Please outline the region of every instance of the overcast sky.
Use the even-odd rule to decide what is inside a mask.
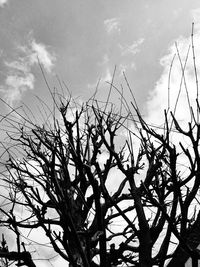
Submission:
[[[79,96],[83,99],[89,98],[94,91],[97,81],[101,77],[101,85],[99,91],[99,97],[105,96],[108,91],[104,81],[110,81],[115,65],[117,65],[116,80],[119,84],[125,82],[121,72],[125,72],[137,100],[141,108],[148,117],[149,123],[161,121],[160,109],[167,108],[168,83],[168,74],[171,61],[176,50],[174,45],[176,41],[184,61],[190,42],[192,22],[195,22],[195,44],[197,63],[200,56],[200,0],[74,0],[0,0],[0,95],[9,105],[16,107],[21,101],[31,107],[35,95],[43,98],[48,101],[49,94],[38,65],[38,58],[44,70],[52,88],[58,85],[56,74],[66,83],[74,96]],[[172,109],[180,86],[180,63],[176,55],[171,80],[170,104]],[[195,97],[195,83],[193,70],[192,51],[190,53],[188,63],[188,74],[187,81],[192,102]],[[180,116],[185,119],[185,106],[180,104]],[[0,105],[0,112],[4,112],[5,106]]]
[[[0,19],[0,89],[1,95],[7,102],[13,106],[22,101],[28,104],[32,103],[32,94],[45,97],[48,92],[43,80],[38,64],[39,59],[52,86],[58,86],[55,76],[57,74],[61,80],[64,80],[73,94],[85,98],[91,95],[99,78],[103,81],[110,79],[116,64],[117,68],[116,78],[123,83],[122,71],[125,71],[138,102],[141,106],[145,106],[148,94],[154,90],[156,83],[161,77],[164,67],[160,64],[160,60],[169,53],[169,49],[180,36],[187,38],[191,33],[191,25],[194,20],[198,23],[197,11],[200,6],[199,1],[177,0],[126,0],[122,1],[116,0],[101,1],[97,0],[61,0],[57,1],[49,0],[7,0],[1,0]]]

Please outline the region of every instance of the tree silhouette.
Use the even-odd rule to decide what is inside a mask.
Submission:
[[[46,103],[41,101],[43,112],[40,112],[43,120],[36,120],[34,115],[26,110],[13,109],[1,119],[2,127],[6,133],[1,156],[2,162],[1,168],[2,186],[6,192],[1,194],[0,223],[3,229],[7,229],[2,236],[0,247],[0,256],[3,266],[8,266],[14,262],[18,266],[36,266],[37,257],[31,246],[38,233],[46,238],[50,252],[58,255],[72,267],[85,267],[98,266],[103,267],[126,266],[182,266],[190,256],[194,267],[198,265],[199,254],[198,245],[200,241],[199,231],[200,223],[199,203],[200,173],[200,160],[199,143],[200,129],[199,118],[200,108],[198,100],[198,81],[196,72],[197,93],[196,106],[192,108],[187,94],[191,120],[183,127],[176,117],[176,105],[173,112],[164,111],[164,122],[161,128],[149,125],[141,114],[126,78],[126,84],[132,95],[132,101],[128,102],[121,91],[111,82],[107,99],[104,103],[96,100],[96,94],[86,102],[80,103],[59,93],[51,92],[53,103],[52,110]],[[109,102],[112,88],[120,95],[120,105],[114,105]],[[15,234],[15,241],[10,244],[8,230]],[[181,63],[183,75],[185,70]],[[195,57],[193,56],[195,69]]]
[[[14,133],[8,133],[9,140],[12,144],[6,151],[8,155],[7,161],[3,163],[7,170],[2,175],[9,188],[9,196],[5,196],[10,202],[10,210],[1,207],[2,218],[1,224],[11,229],[16,235],[17,251],[10,251],[3,236],[0,254],[0,258],[5,258],[7,262],[12,260],[17,261],[18,266],[35,266],[26,244],[21,241],[23,229],[35,230],[41,227],[49,240],[54,250],[71,266],[131,266],[164,266],[169,259],[176,257],[177,252],[171,244],[178,244],[181,249],[195,260],[199,257],[199,253],[195,245],[190,245],[188,233],[193,226],[199,224],[198,203],[198,195],[200,182],[199,175],[200,171],[199,138],[200,127],[194,115],[187,130],[183,130],[173,114],[169,115],[165,111],[165,124],[162,130],[156,130],[148,125],[143,119],[136,105],[131,104],[137,115],[137,122],[133,116],[130,107],[126,106],[127,116],[123,115],[122,109],[117,112],[114,107],[108,102],[104,105],[92,100],[80,106],[74,106],[74,101],[60,99],[60,107],[56,103],[58,114],[53,114],[53,119],[42,125],[36,124],[29,120],[24,121],[22,117],[6,119],[16,129]],[[174,144],[171,136],[175,132],[181,136],[187,137],[188,141],[187,149],[181,142]],[[179,157],[187,160],[187,167],[182,171],[179,166]],[[115,227],[115,223],[120,220],[120,227]],[[131,131],[129,126],[134,124],[135,129]],[[19,208],[23,209],[23,213],[19,214]]]

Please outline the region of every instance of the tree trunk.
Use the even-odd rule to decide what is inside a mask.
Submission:
[[[198,258],[196,257],[192,257],[192,267],[198,267]]]
[[[152,265],[152,254],[151,256],[152,251],[151,238],[149,231],[147,229],[147,233],[141,233],[140,240],[141,244],[140,242],[139,257],[139,266],[142,267],[151,267]]]

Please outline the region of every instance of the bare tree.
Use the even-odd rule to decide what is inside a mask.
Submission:
[[[12,109],[10,113],[2,117],[1,122],[7,136],[2,144],[2,184],[7,190],[7,194],[1,194],[0,224],[15,234],[15,246],[10,245],[4,233],[0,247],[0,257],[5,267],[14,262],[19,266],[36,266],[37,257],[30,247],[30,234],[33,238],[38,230],[47,237],[51,249],[72,267],[80,267],[98,266],[102,267],[129,266],[179,266],[184,263],[182,253],[192,258],[193,266],[197,266],[199,255],[198,245],[200,241],[199,231],[200,219],[199,207],[200,169],[199,137],[200,135],[198,91],[198,81],[196,73],[197,95],[195,108],[190,106],[189,96],[187,95],[191,119],[184,128],[176,118],[176,106],[173,112],[165,111],[163,127],[157,128],[149,125],[141,114],[133,95],[130,104],[124,97],[122,92],[111,82],[108,98],[105,103],[96,100],[95,96],[85,103],[79,104],[71,98],[67,99],[59,94],[52,93],[53,105],[52,111],[44,102],[42,116],[43,122],[35,120],[33,114]],[[109,103],[112,88],[119,93],[120,99],[119,107]],[[180,59],[183,77],[185,69]],[[130,91],[130,87],[125,77],[126,83]],[[195,57],[193,56],[195,68]]]
[[[170,124],[169,117],[165,112],[165,124],[162,131],[156,131],[145,123],[136,105],[132,104],[138,118],[136,122],[129,108],[128,114],[124,116],[122,110],[116,112],[113,106],[108,104],[101,106],[94,100],[80,106],[71,106],[75,103],[70,100],[65,102],[60,100],[60,106],[57,106],[59,114],[53,115],[53,119],[42,125],[36,124],[29,120],[23,121],[22,117],[18,120],[6,118],[12,127],[14,133],[8,133],[9,141],[13,144],[6,151],[8,155],[7,161],[3,163],[7,170],[2,175],[9,188],[10,210],[1,209],[2,216],[1,224],[13,230],[16,235],[17,250],[10,252],[3,235],[0,257],[9,261],[13,260],[18,262],[18,266],[35,266],[25,243],[21,241],[23,228],[32,230],[41,228],[50,241],[53,248],[71,266],[137,266],[164,266],[168,260],[176,256],[176,252],[171,244],[179,244],[182,250],[195,259],[199,257],[196,246],[192,246],[188,239],[188,233],[193,225],[199,223],[198,206],[198,195],[200,182],[199,175],[200,171],[199,138],[200,127],[194,116],[187,130],[183,130],[172,113]],[[174,144],[170,135],[175,132],[180,135],[187,137],[189,144],[187,149],[182,143]],[[179,166],[179,157],[183,157],[187,162],[187,167],[182,172]],[[129,126],[130,122],[135,124],[135,132],[131,131]],[[115,222],[120,218],[121,222],[120,227],[115,228]],[[23,213],[19,215],[19,207],[23,209]],[[116,189],[112,192],[113,182]]]

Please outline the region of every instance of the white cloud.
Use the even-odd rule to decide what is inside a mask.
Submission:
[[[136,66],[134,62],[130,62],[132,63],[125,64],[121,63],[118,68],[119,70],[119,77],[122,77],[123,75],[124,72],[125,74],[128,70],[133,69],[131,70],[136,70]]]
[[[121,55],[124,56],[122,55],[130,54],[134,55],[138,53],[139,52],[140,52],[139,46],[144,42],[144,38],[141,38],[139,39],[131,44],[132,45],[123,45],[119,44],[119,47],[121,51]]]
[[[4,63],[7,67],[16,71],[23,72],[29,72],[27,71],[31,68],[28,67],[28,62],[23,62],[25,61],[19,58],[18,61],[13,61],[9,62],[5,61]]]
[[[174,44],[170,46],[168,52],[160,61],[160,63],[163,68],[161,76],[155,85],[154,89],[150,92],[148,101],[145,105],[147,114],[145,120],[147,122],[152,126],[153,125],[163,128],[165,120],[164,115],[164,109],[174,112],[177,101],[177,106],[175,116],[182,128],[186,131],[188,130],[188,122],[191,122],[190,106],[192,106],[195,117],[197,118],[196,113],[197,107],[196,103],[197,93],[197,89],[194,65],[193,54],[191,43],[191,37],[189,32],[188,37],[180,37],[176,39],[178,50]],[[183,136],[183,134],[179,134],[173,131],[170,135],[170,141],[176,146],[177,160],[177,173],[179,173],[179,177],[186,177],[192,171],[189,169],[190,163],[188,158],[180,147],[179,142],[181,142],[184,147],[190,151],[192,157],[193,153],[192,145],[189,138]],[[196,29],[194,36],[195,61],[197,70],[197,75],[199,74],[200,66],[200,55],[199,38],[200,28]],[[180,54],[182,62],[182,67],[186,64],[183,78],[182,69],[179,57]],[[188,214],[193,214],[193,204],[196,204],[194,199]],[[171,75],[169,80],[170,67],[174,56],[175,55],[171,70]],[[187,185],[187,187],[192,185],[193,181],[192,180]],[[160,128],[156,128],[157,133]],[[186,63],[187,54],[189,55]],[[200,82],[200,77],[197,78]],[[198,100],[200,101],[200,96]]]
[[[157,126],[156,131],[159,131],[163,133],[163,127],[165,122],[164,113],[164,109],[174,112],[177,120],[182,128],[187,131],[188,129],[188,122],[191,122],[191,111],[190,106],[192,107],[194,114],[197,120],[197,107],[196,103],[197,93],[197,89],[194,66],[193,53],[191,43],[191,37],[188,33],[188,37],[180,37],[175,40],[177,42],[178,52],[175,44],[170,46],[168,52],[160,61],[160,63],[163,69],[160,79],[156,83],[154,89],[150,92],[148,101],[145,103],[147,116],[145,118],[146,122],[153,126]],[[180,140],[184,146],[189,148],[190,144],[187,138],[173,131],[170,136],[170,140],[175,144],[177,150],[180,154],[178,160],[181,173],[187,173],[188,169],[182,166],[189,166],[188,159],[183,154],[179,144]],[[195,60],[198,76],[200,65],[200,48],[198,44],[199,40],[199,33],[195,32],[194,39]],[[180,55],[183,67],[186,64],[183,77],[182,73],[182,69],[179,57]],[[174,54],[175,57],[172,65],[170,79],[169,76],[170,68]],[[169,114],[169,126],[172,119]],[[200,101],[200,87],[198,100]]]
[[[7,0],[0,0],[0,7],[4,7],[4,5],[9,1]]]
[[[10,87],[12,87],[14,85],[19,88],[22,87],[26,86],[30,88],[31,89],[35,88],[34,87],[34,76],[30,73],[25,76],[26,77],[22,77],[15,75],[11,75],[6,78],[6,84]]]
[[[107,66],[105,69],[104,73],[103,73],[102,77],[98,78],[95,82],[91,83],[89,83],[87,84],[87,88],[90,89],[95,90],[98,84],[98,90],[101,90],[107,86],[106,82],[111,82],[112,80],[112,75],[109,67]]]
[[[111,72],[109,68],[107,68],[104,76],[102,79],[102,80],[107,82],[111,82],[112,78],[112,76]]]
[[[120,64],[119,67],[120,76],[123,76],[123,72],[124,74],[128,68],[128,66],[124,64]]]
[[[162,74],[160,78],[156,83],[155,87],[151,93],[150,91],[149,98],[147,105],[148,121],[152,123],[160,124],[161,125],[164,121],[164,110],[169,108],[172,112],[174,110],[179,92],[180,90],[180,95],[178,101],[176,111],[176,116],[180,122],[186,124],[190,119],[190,115],[187,96],[187,91],[188,89],[189,100],[191,105],[195,105],[197,91],[196,84],[194,69],[194,65],[192,51],[191,46],[190,49],[188,59],[186,65],[184,76],[185,80],[185,84],[182,74],[181,66],[176,47],[173,44],[169,49],[169,53],[160,60],[163,70]],[[188,49],[191,42],[190,37],[186,38],[181,37],[176,40],[178,45],[178,50],[182,61],[182,65],[184,65]],[[196,44],[195,49],[196,57],[196,61],[197,69],[199,65],[200,66],[197,55],[200,55],[200,48]],[[170,86],[168,91],[169,73],[170,67],[173,57],[176,54],[172,67],[170,79]]]
[[[30,38],[28,41],[28,44],[25,46],[18,46],[18,48],[23,54],[24,52],[24,58],[26,62],[30,67],[34,65],[38,65],[39,62],[44,68],[47,72],[51,72],[54,66],[56,59],[55,54],[48,51],[48,47],[45,44],[37,42],[34,38]]]
[[[23,46],[18,46],[17,49],[18,54],[17,59],[11,61],[7,60],[4,63],[7,68],[7,72],[4,84],[0,86],[0,91],[7,102],[11,106],[22,99],[24,93],[28,90],[33,90],[34,88],[35,77],[33,71],[33,66],[38,65],[38,61],[42,65],[45,71],[50,72],[52,71],[56,58],[54,54],[49,52],[47,48],[44,44],[36,42],[37,41],[32,38],[28,40],[27,45]]]
[[[38,43],[34,40],[32,40],[31,45],[32,54],[30,56],[30,62],[33,64],[38,63],[38,59],[41,64],[42,64],[46,71],[51,72],[52,69],[54,65],[55,60],[55,56],[48,51],[46,46],[44,44],[40,43]]]
[[[116,32],[120,33],[121,29],[120,31],[120,20],[117,18],[110,18],[112,19],[108,19],[104,20],[104,23],[107,33],[110,34],[114,32]]]
[[[28,74],[23,77],[19,75],[8,75],[3,86],[0,87],[0,92],[2,92],[4,96],[5,101],[11,106],[13,106],[15,102],[16,102],[20,101],[24,92],[26,91],[34,88],[34,83],[35,79],[33,74],[31,73],[26,73]]]
[[[163,123],[164,114],[164,109],[168,109],[168,105],[171,111],[175,111],[174,110],[179,92],[180,90],[180,95],[178,101],[175,115],[180,122],[185,125],[190,121],[191,116],[188,104],[187,93],[189,96],[190,105],[193,106],[195,113],[196,105],[197,89],[195,75],[193,55],[192,46],[191,33],[189,32],[187,37],[178,37],[169,48],[167,53],[164,57],[160,59],[160,63],[163,68],[162,74],[160,78],[156,83],[155,87],[149,95],[149,99],[147,103],[147,108],[148,118],[149,122],[153,122],[159,124]],[[195,56],[195,61],[198,75],[200,68],[200,48],[199,44],[200,22],[200,8],[191,11],[191,18],[194,23],[194,33],[193,40]],[[188,58],[186,64],[184,74],[184,78],[182,74],[182,69],[179,57],[180,56],[183,65],[184,67],[188,51],[189,50]],[[170,78],[170,84],[169,81],[169,76],[170,66],[172,61],[175,54],[175,58],[172,66]],[[168,82],[170,85],[168,91]],[[177,44],[177,49],[175,44],[175,43]],[[197,78],[200,80],[200,77]]]

